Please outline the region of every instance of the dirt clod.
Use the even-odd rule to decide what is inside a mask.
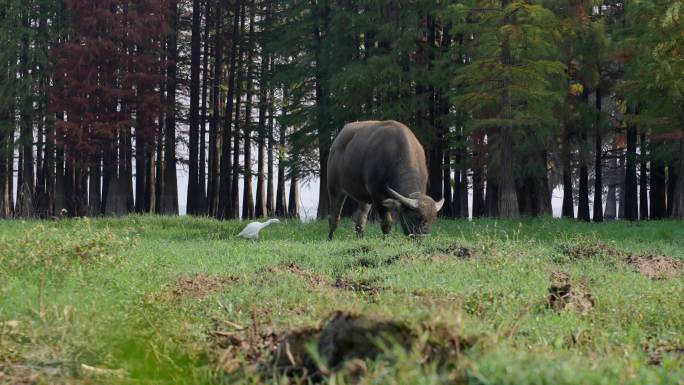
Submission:
[[[566,241],[562,242],[559,246],[560,251],[567,257],[574,260],[589,259],[600,257],[620,257],[625,255],[625,252],[619,250],[613,246],[604,242],[595,235],[578,235]]]
[[[177,298],[184,297],[189,297],[197,299],[201,299],[225,286],[238,281],[238,278],[233,276],[211,276],[204,273],[197,273],[193,275],[179,278],[172,287],[171,292],[172,296]]]
[[[548,302],[549,307],[555,311],[560,312],[566,310],[573,310],[582,315],[586,315],[595,305],[595,300],[592,295],[580,287],[570,283],[570,277],[567,273],[561,272],[553,272],[551,276],[551,285],[548,290],[549,291]]]
[[[379,293],[382,288],[378,286],[371,280],[351,280],[338,277],[333,285],[334,288],[351,291],[363,293],[370,295],[374,295]]]
[[[340,371],[352,377],[362,376],[367,368],[365,360],[376,358],[385,352],[381,346],[397,346],[407,349],[418,348],[423,352],[427,362],[446,363],[459,355],[462,350],[472,346],[472,341],[452,334],[451,329],[440,325],[427,327],[420,331],[405,322],[370,317],[337,311],[333,313],[321,328],[294,332],[285,337],[278,347],[274,358],[276,365],[282,372],[300,375],[308,372],[312,377],[331,374]],[[308,346],[315,346],[320,360],[315,359],[309,354]],[[426,340],[420,338],[423,331],[427,331],[430,337]]]
[[[470,259],[476,257],[476,250],[462,245],[458,243],[451,243],[445,246],[436,247],[432,252],[432,260],[439,260],[447,258]]]
[[[627,259],[627,264],[633,268],[636,271],[651,279],[664,279],[673,278],[681,274],[684,270],[684,263],[681,261],[668,256],[652,255],[646,255],[637,257],[631,256]]]

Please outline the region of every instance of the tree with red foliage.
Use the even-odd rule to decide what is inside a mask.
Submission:
[[[125,183],[121,178],[126,175],[126,154],[132,154],[130,135],[131,126],[135,124],[136,166],[136,208],[142,211],[149,210],[148,192],[144,188],[150,177],[146,165],[150,164],[150,142],[154,141],[155,120],[162,108],[159,85],[164,79],[157,69],[166,36],[169,7],[166,0],[152,0],[129,2],[110,0],[94,2],[82,0],[66,0],[65,5],[69,15],[69,39],[52,50],[52,56],[55,62],[55,85],[52,90],[52,106],[57,115],[66,117],[56,123],[57,142],[65,151],[68,177],[67,190],[72,192],[69,213],[75,215],[84,215],[88,206],[85,185],[86,175],[91,177],[90,214],[126,212]],[[99,193],[101,169],[105,188]],[[104,158],[104,169],[100,160]]]

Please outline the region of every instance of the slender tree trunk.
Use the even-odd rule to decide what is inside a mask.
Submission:
[[[637,136],[637,129],[634,124],[630,123],[627,129],[627,153],[626,162],[625,185],[625,219],[635,221],[633,220],[638,220],[639,215],[638,208],[638,197],[637,193],[638,189],[638,182],[636,172],[636,158]]]
[[[9,207],[11,206],[11,193],[8,188],[9,186],[9,180],[12,179],[12,175],[9,158],[11,151],[11,147],[9,146],[11,134],[13,136],[13,128],[11,124],[10,117],[9,108],[5,106],[0,106],[0,218],[8,218],[10,215]],[[0,75],[5,75],[5,71],[3,67],[0,67]],[[1,65],[5,63],[0,63]]]
[[[579,180],[579,189],[578,194],[579,198],[578,205],[578,211],[577,220],[590,221],[589,208],[588,172],[588,168],[585,161],[581,160]]]
[[[240,142],[241,138],[240,127],[240,119],[242,95],[242,87],[245,75],[244,70],[245,40],[241,37],[239,40],[237,63],[236,72],[237,70],[237,80],[235,96],[235,110],[233,138],[233,150],[232,177],[231,184],[233,193],[230,204],[231,218],[238,218],[240,213],[239,209],[240,204],[239,189],[240,169],[239,171],[240,161]],[[242,4],[240,12],[240,36],[244,36],[246,31],[245,27],[246,23],[246,5]]]
[[[33,131],[33,95],[29,94],[24,94],[20,101],[20,135],[19,142],[22,158],[21,169],[21,181],[18,185],[17,210],[16,214],[20,217],[33,217],[35,214],[35,181],[33,147],[34,140]],[[31,64],[28,56],[29,44],[28,37],[23,37],[21,44],[21,63],[22,67],[21,74],[22,81],[29,84],[32,80],[28,70]],[[25,20],[25,27],[28,28],[28,20]]]
[[[259,218],[267,216],[267,205],[265,180],[266,134],[266,114],[268,106],[268,81],[267,77],[270,64],[269,55],[262,51],[262,58],[259,91],[259,111],[257,127],[258,133],[258,159],[257,180],[256,197],[255,216]]]
[[[178,204],[177,178],[176,161],[176,96],[177,74],[178,50],[177,42],[178,26],[178,7],[177,0],[170,0],[170,16],[171,30],[168,36],[168,45],[167,82],[166,86],[167,96],[166,122],[164,132],[163,180],[160,197],[162,198],[157,202],[160,214],[174,215],[178,215],[179,211]]]
[[[209,166],[208,201],[208,213],[219,218],[223,217],[220,207],[223,208],[226,206],[227,195],[220,198],[219,193],[223,181],[219,176],[219,167],[222,171],[231,170],[227,165],[218,165],[226,159],[219,159],[218,145],[219,135],[218,131],[220,103],[220,86],[222,81],[223,43],[223,28],[222,21],[223,17],[221,1],[217,1],[215,11],[215,28],[214,67],[214,73],[211,92],[211,98],[212,102],[210,126],[209,131],[209,157],[210,161]],[[224,188],[223,193],[228,194],[227,185],[223,184]],[[229,87],[233,89],[233,84],[229,82]],[[219,202],[222,199],[224,200],[222,207]],[[228,156],[226,161],[230,163],[230,156]]]
[[[459,218],[462,216],[461,197],[461,185],[462,181],[461,172],[461,164],[462,160],[460,148],[456,148],[453,152],[454,170],[454,176],[453,193],[451,207],[451,213],[454,218]],[[449,152],[446,152],[447,156],[448,156]]]
[[[206,145],[207,105],[208,84],[209,66],[209,28],[209,4],[206,4],[204,36],[203,41],[203,53],[201,99],[201,108],[199,134],[199,150],[198,181],[197,190],[198,197],[195,203],[195,214],[202,215],[207,215],[207,181],[206,168],[207,164],[206,153]]]
[[[668,166],[667,175],[667,217],[671,217],[673,212],[675,200],[675,196],[679,172],[677,171],[678,164],[678,160],[672,160]]]
[[[450,152],[448,148],[444,152],[444,156],[443,163],[444,167],[443,174],[443,193],[445,201],[442,211],[445,217],[454,218],[453,203],[451,177],[452,170],[451,167],[451,161]],[[442,141],[442,145],[446,145],[446,140]]]
[[[462,159],[462,163],[460,172],[461,176],[461,189],[460,193],[461,205],[460,203],[461,216],[466,219],[470,219],[469,204],[469,198],[468,193],[469,189],[468,186],[469,182],[468,179],[468,175],[467,158],[464,156]]]
[[[485,176],[484,167],[481,165],[476,165],[473,169],[473,218],[479,218],[485,216]]]
[[[268,102],[268,140],[267,163],[267,176],[266,209],[268,216],[272,216],[275,214],[274,183],[274,164],[275,142],[274,108],[275,102],[275,98],[273,85],[269,83],[269,90],[270,98]]]
[[[657,148],[652,142],[651,146],[650,157],[651,161],[650,194],[650,219],[662,219],[666,217],[667,213],[667,200],[665,172],[665,164],[655,153]]]
[[[472,214],[473,218],[478,218],[485,215],[485,193],[484,189],[485,179],[485,167],[487,159],[486,148],[484,141],[485,134],[481,131],[471,134],[473,151],[472,164],[473,174],[472,179],[473,189],[472,193],[473,197],[472,210]]]
[[[253,60],[255,47],[255,36],[254,32],[256,8],[254,0],[252,0],[250,8],[250,22],[248,40],[247,67],[247,83],[244,126],[244,165],[243,190],[242,219],[253,219],[255,210],[252,184],[252,170],[251,166],[252,160],[252,153],[251,149],[252,143],[251,139],[252,131],[252,106],[254,91],[254,84],[253,80],[254,66]]]
[[[324,58],[323,41],[324,37],[328,35],[329,13],[329,9],[326,3],[318,6],[314,6],[317,11],[317,21],[314,23],[313,36],[315,47],[315,81],[316,123],[318,131],[319,157],[319,195],[317,213],[317,218],[324,219],[328,217],[329,211],[329,196],[327,188],[327,165],[330,147],[332,140],[332,130],[330,117],[326,110],[328,102],[327,101],[329,92],[326,78],[329,62],[329,58]],[[312,1],[313,5],[316,1]]]
[[[569,127],[566,126],[563,138],[562,151],[563,173],[563,192],[562,215],[563,218],[574,218],[574,204],[573,191],[572,168],[570,156],[570,150]]]
[[[279,125],[278,169],[277,178],[277,184],[275,208],[275,215],[281,217],[285,217],[287,214],[286,188],[285,183],[285,156],[286,134],[286,128],[282,121]],[[284,104],[287,104],[288,100],[288,95],[284,94]],[[285,109],[283,106],[283,115]]]
[[[641,136],[640,151],[640,190],[639,197],[640,201],[639,208],[639,219],[645,220],[649,218],[648,193],[648,181],[647,158],[647,151],[646,134],[642,132]]]
[[[234,5],[233,16],[232,44],[228,80],[228,87],[222,139],[220,196],[219,201],[219,218],[235,218],[238,213],[239,199],[237,179],[239,156],[239,139],[237,147],[233,149],[233,157],[237,151],[238,159],[231,159],[231,140],[238,134],[241,90],[241,79],[239,75],[236,85],[236,73],[241,72],[243,43],[239,40],[245,24],[244,7],[242,0],[237,0]],[[233,112],[236,113],[233,119]]]
[[[100,216],[101,212],[102,201],[101,196],[101,177],[102,179],[101,165],[102,161],[100,153],[97,153],[94,158],[92,164],[90,165],[89,180],[89,184],[88,215],[92,217]]]
[[[603,222],[603,209],[602,205],[603,183],[602,156],[602,143],[601,128],[602,96],[601,89],[597,87],[595,105],[597,116],[595,123],[595,160],[594,164],[595,168],[594,193],[593,208],[593,218],[594,222]]]
[[[139,110],[136,114],[136,121],[137,119],[135,134],[136,143],[135,150],[135,179],[135,213],[144,213],[146,210],[145,200],[146,188],[146,181],[148,177],[148,172],[149,168],[147,162],[148,145],[143,130],[143,115]]]
[[[672,196],[672,208],[671,217],[673,218],[680,219],[684,218],[684,135],[680,140],[680,147],[678,163],[678,174],[676,180],[676,184]]]
[[[200,166],[198,158],[200,149],[198,144],[200,135],[199,113],[200,101],[200,72],[201,50],[201,0],[192,0],[192,20],[191,51],[190,86],[189,130],[188,141],[188,181],[186,205],[187,214],[191,215],[198,214],[201,200],[200,187],[199,170]]]

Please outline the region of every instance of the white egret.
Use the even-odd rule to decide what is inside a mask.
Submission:
[[[238,237],[255,240],[259,240],[259,232],[264,228],[274,223],[280,223],[279,219],[271,219],[263,223],[259,222],[252,222],[247,225],[238,235]]]

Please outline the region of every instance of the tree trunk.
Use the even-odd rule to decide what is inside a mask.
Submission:
[[[601,124],[602,98],[601,89],[597,87],[595,105],[597,116],[595,123],[595,160],[594,164],[595,168],[594,193],[593,208],[593,222],[603,222],[603,209],[602,205],[603,183],[602,156],[602,147]]]
[[[221,142],[221,157],[218,217],[222,219],[233,218],[237,213],[237,209],[233,203],[238,197],[237,184],[232,184],[232,180],[238,176],[233,173],[237,173],[231,159],[231,140],[233,136],[233,125],[236,133],[239,121],[238,117],[240,110],[240,92],[238,89],[237,96],[238,101],[236,109],[233,101],[235,94],[235,72],[240,70],[241,63],[236,68],[236,62],[238,54],[242,57],[240,52],[242,45],[240,41],[240,33],[242,30],[240,26],[241,19],[244,26],[244,16],[243,11],[244,7],[241,0],[236,0],[233,10],[233,24],[232,45],[230,55],[230,65],[228,71],[228,91],[226,97],[226,115],[224,116],[222,137]],[[235,120],[233,120],[233,109],[235,109]],[[240,79],[236,87],[240,88]],[[218,66],[217,71],[221,71],[221,66]]]
[[[324,53],[323,46],[323,40],[328,34],[329,12],[328,5],[324,3],[317,6],[314,6],[317,12],[313,30],[314,50],[315,72],[315,99],[316,105],[315,116],[317,129],[319,156],[319,188],[318,199],[317,218],[324,219],[328,217],[329,211],[329,196],[327,188],[327,165],[330,147],[332,140],[331,136],[332,132],[330,115],[327,113],[328,105],[328,85],[326,84],[327,66],[330,59],[322,57]],[[317,2],[313,1],[310,3],[314,4]]]
[[[481,131],[471,134],[473,151],[472,164],[473,175],[472,178],[472,193],[473,197],[472,210],[472,214],[473,218],[478,218],[485,215],[485,197],[484,193],[485,173],[485,165],[488,158],[486,152],[486,145],[484,144],[485,134]]]
[[[639,207],[639,219],[645,220],[649,218],[648,193],[648,180],[647,159],[646,148],[647,150],[646,138],[646,134],[642,132],[641,136],[640,151],[640,189],[639,198],[640,202]]]
[[[244,163],[242,219],[254,219],[254,209],[255,211],[252,184],[252,176],[251,165],[252,161],[251,150],[252,120],[253,82],[254,65],[253,60],[255,47],[254,43],[255,39],[254,29],[256,9],[254,0],[251,0],[250,21],[248,40],[249,44],[247,58],[247,83],[244,126]]]
[[[207,165],[206,152],[206,143],[207,105],[209,62],[210,51],[209,44],[209,8],[207,3],[205,18],[206,22],[204,30],[203,49],[202,79],[201,94],[201,108],[199,134],[199,153],[198,176],[198,197],[195,204],[194,213],[198,215],[207,215],[207,180],[206,169]]]
[[[443,187],[443,193],[445,201],[442,213],[445,217],[452,218],[454,217],[453,202],[452,191],[451,166],[451,162],[450,151],[445,147],[443,163],[444,167],[443,174],[443,179],[442,183]],[[443,140],[442,145],[447,146],[446,140]]]
[[[626,161],[625,184],[625,212],[624,210],[625,219],[633,221],[638,220],[639,215],[638,208],[638,197],[637,193],[638,189],[638,182],[636,172],[636,158],[637,136],[637,127],[632,123],[630,123],[627,128],[627,152]]]
[[[481,166],[477,166],[473,168],[473,218],[479,218],[485,216],[485,199],[484,190],[485,186],[484,181],[484,168]]]
[[[650,158],[651,160],[650,191],[650,219],[662,219],[666,217],[667,213],[667,207],[666,198],[667,200],[666,185],[665,164],[662,159],[658,159],[658,157],[655,153],[657,147],[653,144],[651,144]]]
[[[237,83],[235,86],[235,121],[233,133],[233,169],[231,183],[231,190],[232,194],[229,206],[230,215],[227,217],[236,218],[240,215],[240,195],[239,191],[240,169],[240,107],[242,99],[243,66],[244,50],[244,39],[238,37],[233,43],[237,52],[237,65],[235,69],[237,72]],[[240,1],[237,2],[241,4],[240,11],[240,17],[239,36],[243,35],[245,30],[246,16],[246,6]],[[228,138],[227,143],[230,147],[230,138]]]
[[[680,219],[684,218],[684,136],[680,140],[680,147],[678,163],[678,173],[674,190],[672,196],[672,208],[671,217],[673,218]]]
[[[588,168],[584,160],[581,160],[579,181],[578,202],[578,212],[577,219],[589,222],[590,220],[589,202],[588,177]]]
[[[274,164],[275,142],[274,108],[275,100],[274,89],[272,84],[269,84],[269,90],[270,98],[268,102],[268,142],[267,165],[267,176],[266,211],[268,216],[272,216],[275,214],[274,185]]]
[[[516,192],[515,179],[514,174],[516,170],[515,166],[514,145],[512,128],[509,123],[505,123],[500,132],[499,137],[500,162],[499,189],[499,215],[503,218],[516,218],[519,214],[518,201]],[[501,119],[507,121],[513,119],[513,112],[510,87],[511,79],[504,77],[502,87],[502,106]],[[512,63],[510,52],[510,43],[508,35],[504,35],[502,44],[500,61],[503,66],[510,67]],[[509,25],[511,16],[506,13],[503,19],[503,25]],[[509,3],[509,0],[501,0],[501,8],[505,9]]]
[[[672,160],[668,166],[667,175],[667,217],[671,217],[673,212],[675,197],[675,193],[677,185],[678,178],[678,174],[679,174],[677,169],[678,165],[678,160]]]
[[[166,121],[164,133],[164,149],[163,180],[160,197],[162,198],[157,202],[160,214],[174,215],[178,215],[179,211],[178,204],[177,178],[176,163],[176,95],[177,73],[178,51],[177,43],[178,23],[178,9],[177,0],[170,0],[170,12],[171,30],[168,37],[168,45],[167,82],[166,86],[167,90],[167,100]]]
[[[570,155],[569,127],[566,126],[563,138],[562,149],[563,175],[563,192],[562,215],[563,218],[569,218],[574,219],[574,205],[573,190],[572,169]]]
[[[88,215],[94,217],[101,215],[101,208],[102,204],[101,193],[101,180],[102,176],[101,167],[102,160],[100,154],[96,154],[90,167],[89,178],[89,184]]]
[[[279,125],[278,169],[277,176],[277,184],[275,208],[275,216],[284,217],[288,214],[286,199],[285,172],[285,156],[286,134],[286,128],[282,121]],[[285,93],[284,99],[285,105],[288,97]]]
[[[20,135],[19,142],[22,162],[21,165],[21,181],[17,186],[18,190],[16,215],[20,217],[33,217],[35,214],[35,180],[34,167],[33,144],[34,140],[33,131],[33,95],[27,93],[23,95],[20,101]],[[27,84],[31,82],[31,76],[28,70],[31,64],[28,55],[29,46],[28,37],[23,37],[21,45],[21,80]]]
[[[300,193],[299,189],[298,180],[296,173],[293,173],[290,179],[290,189],[288,207],[288,218],[299,219],[300,217],[299,207],[300,197]]]
[[[220,102],[220,87],[222,79],[223,43],[223,39],[222,35],[223,31],[222,21],[223,17],[222,10],[222,1],[217,1],[214,18],[215,24],[214,65],[214,73],[211,92],[211,98],[212,102],[210,126],[209,131],[209,166],[208,197],[207,208],[209,214],[221,219],[222,215],[219,211],[219,194],[220,186],[222,181],[219,177],[219,162],[218,141],[219,137],[218,130]],[[224,200],[229,199],[225,195]],[[230,81],[228,85],[232,88]],[[230,171],[230,166],[226,168]],[[224,208],[226,204],[224,201]],[[237,14],[239,18],[239,12]]]
[[[191,64],[190,73],[190,97],[188,147],[188,181],[186,205],[186,212],[190,215],[198,214],[200,205],[200,187],[199,170],[200,166],[198,158],[199,152],[198,144],[200,135],[199,118],[200,96],[200,72],[201,50],[201,0],[192,0]]]
[[[468,177],[468,168],[466,164],[466,160],[464,155],[462,162],[460,173],[461,175],[461,190],[459,195],[461,200],[460,209],[462,218],[469,219],[470,217],[469,207],[468,184],[469,184]]]
[[[262,58],[260,79],[259,86],[259,111],[257,127],[258,133],[258,159],[257,180],[256,195],[255,216],[259,218],[267,216],[267,206],[265,177],[266,137],[266,114],[268,106],[268,81],[267,76],[270,65],[269,55],[262,51]]]
[[[578,197],[578,210],[577,219],[588,222],[591,220],[590,216],[589,201],[588,162],[589,157],[587,149],[588,145],[587,134],[588,130],[586,126],[581,126],[581,135],[580,133],[581,141],[579,156],[580,167]],[[588,92],[585,90],[582,95],[583,101],[588,104]]]

